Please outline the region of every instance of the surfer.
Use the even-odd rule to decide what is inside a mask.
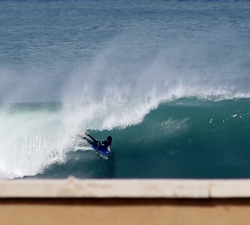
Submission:
[[[88,141],[92,146],[98,148],[100,150],[107,150],[111,152],[112,137],[110,136],[107,137],[107,140],[101,141],[96,140],[96,139],[86,132],[85,135],[90,138],[83,137],[82,139],[84,139]]]

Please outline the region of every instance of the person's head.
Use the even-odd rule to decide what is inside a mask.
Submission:
[[[107,137],[107,141],[112,142],[112,138],[113,137],[109,136]]]

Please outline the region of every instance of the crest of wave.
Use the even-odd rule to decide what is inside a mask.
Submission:
[[[237,43],[238,39],[235,35],[225,42],[225,35],[216,33],[204,36],[197,39],[179,38],[175,40],[166,40],[157,45],[153,37],[144,38],[142,43],[137,31],[124,31],[124,32],[114,40],[111,41],[103,51],[90,62],[86,63],[80,68],[69,76],[64,89],[63,97],[65,118],[65,123],[73,133],[82,128],[103,130],[105,129],[122,128],[140,123],[148,112],[156,107],[162,102],[170,101],[177,98],[188,97],[196,97],[202,99],[218,100],[243,97],[245,98],[250,96],[246,83],[246,68],[242,68],[242,64],[236,55],[241,54]],[[234,49],[233,54],[227,51],[228,48]]]

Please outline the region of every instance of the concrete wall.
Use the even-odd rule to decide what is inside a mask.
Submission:
[[[79,180],[71,178],[67,180],[26,180],[4,181],[0,181],[0,225],[23,225],[58,224],[62,225],[71,224],[77,225],[80,224],[115,224],[122,225],[135,224],[180,225],[178,224],[203,225],[221,225],[250,224],[250,180]]]

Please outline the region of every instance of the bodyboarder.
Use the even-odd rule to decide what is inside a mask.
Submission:
[[[108,136],[106,140],[102,141],[100,141],[96,140],[96,139],[86,132],[85,131],[85,136],[81,138],[84,139],[96,149],[98,150],[105,151],[105,150],[110,152],[111,154],[111,152],[112,137]]]

